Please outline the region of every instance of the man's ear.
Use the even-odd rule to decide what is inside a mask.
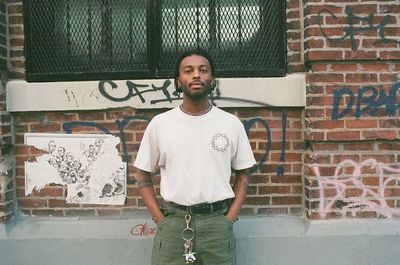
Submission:
[[[212,77],[212,84],[213,90],[216,86],[216,79],[213,75]]]
[[[174,82],[175,84],[175,88],[177,92],[181,93],[182,91],[181,84],[181,82],[178,76],[177,78],[175,78]]]

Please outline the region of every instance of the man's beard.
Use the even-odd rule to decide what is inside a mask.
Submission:
[[[191,99],[193,101],[199,101],[206,97],[209,93],[210,90],[211,92],[211,84],[205,84],[203,88],[200,90],[193,91],[189,91],[189,89],[185,88],[182,89],[184,95]]]

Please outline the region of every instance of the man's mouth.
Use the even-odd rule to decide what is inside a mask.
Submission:
[[[203,82],[195,81],[193,82],[192,82],[188,85],[193,86],[204,86],[204,83]]]

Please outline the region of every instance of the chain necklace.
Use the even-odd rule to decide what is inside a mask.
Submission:
[[[183,104],[182,104],[179,106],[181,111],[185,113],[186,114],[193,116],[200,116],[205,114],[209,112],[212,108],[212,104],[209,103],[209,106],[204,111],[193,113],[194,112],[190,112],[184,109]]]

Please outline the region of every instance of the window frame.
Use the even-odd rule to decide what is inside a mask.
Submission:
[[[32,33],[30,19],[31,19],[30,4],[33,0],[23,0],[24,23],[25,39],[26,75],[26,80],[30,82],[65,81],[78,81],[106,79],[162,79],[171,78],[172,70],[161,70],[158,66],[162,50],[162,20],[156,18],[161,17],[161,0],[152,0],[146,1],[146,32],[147,42],[146,49],[147,61],[146,59],[147,68],[142,70],[132,68],[128,71],[109,71],[104,68],[100,71],[73,72],[69,71],[59,72],[34,72],[32,67],[31,50],[36,49],[32,43]],[[279,68],[270,68],[265,64],[265,68],[261,69],[252,69],[248,70],[236,69],[221,70],[216,66],[216,77],[238,78],[243,77],[284,77],[287,73],[287,64],[288,66],[287,56],[286,1],[279,1],[282,5],[279,24],[281,28],[282,42],[279,46],[282,50],[279,60],[284,64]],[[217,17],[211,17],[208,24],[215,22]],[[211,0],[209,7],[216,2]],[[215,14],[215,10],[211,9],[210,12]],[[52,0],[42,0],[50,2]],[[263,2],[269,0],[259,0]],[[104,78],[106,72],[107,78]]]

